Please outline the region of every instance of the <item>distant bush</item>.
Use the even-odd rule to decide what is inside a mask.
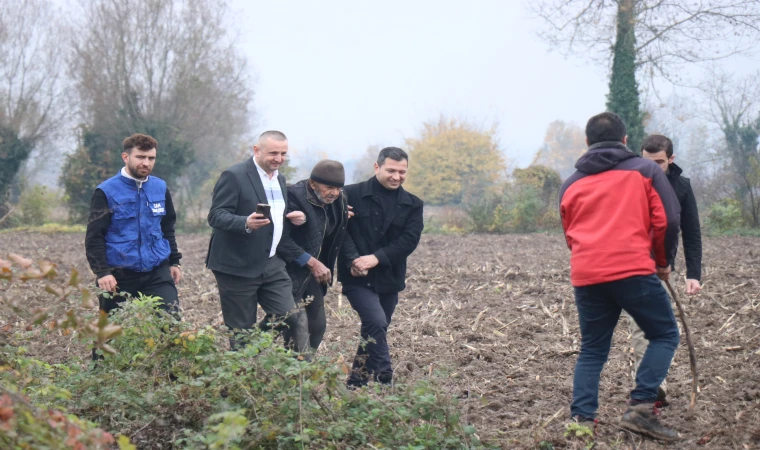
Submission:
[[[708,232],[723,232],[741,228],[745,225],[743,219],[743,215],[740,201],[733,199],[725,199],[714,203],[709,207],[705,223]]]
[[[58,206],[60,202],[59,196],[44,186],[40,185],[33,185],[35,186],[23,190],[20,195],[13,214],[11,215],[4,225],[9,227],[30,226],[40,226],[50,221],[54,208]]]
[[[557,196],[561,182],[558,174],[551,169],[541,166],[532,166],[525,169],[516,169],[513,174],[514,179],[511,183],[505,184],[500,195],[487,195],[467,207],[467,212],[472,222],[472,231],[487,233],[523,233],[549,229],[557,229],[560,224],[557,204]]]

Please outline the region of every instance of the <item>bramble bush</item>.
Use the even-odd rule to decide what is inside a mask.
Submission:
[[[50,364],[30,358],[23,347],[6,346],[2,353],[5,369],[0,374],[4,386],[12,384],[38,408],[60,411],[94,430],[90,422],[119,436],[123,450],[131,447],[127,435],[136,446],[167,447],[194,449],[292,448],[403,448],[407,449],[482,448],[473,428],[460,423],[455,400],[437,390],[432,382],[420,382],[414,385],[372,386],[355,391],[347,390],[344,381],[348,368],[342,361],[321,357],[306,361],[273,342],[273,335],[256,331],[248,336],[249,345],[237,352],[225,351],[227,333],[212,327],[199,328],[156,309],[157,299],[141,297],[128,301],[108,319],[107,324],[97,329],[120,330],[98,345],[106,350],[102,359],[91,363],[83,356],[61,364]],[[74,329],[75,335],[87,342],[97,338],[90,326]],[[15,339],[24,339],[23,333],[15,333]],[[106,318],[98,317],[97,326]],[[5,436],[0,426],[0,440]]]

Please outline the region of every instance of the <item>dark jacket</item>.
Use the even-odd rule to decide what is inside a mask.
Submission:
[[[98,279],[108,275],[120,275],[133,272],[129,269],[125,269],[126,265],[118,263],[112,264],[107,256],[108,250],[109,230],[113,230],[115,209],[119,209],[121,217],[118,221],[134,220],[137,224],[136,215],[122,208],[110,207],[107,195],[102,189],[97,188],[93,194],[90,207],[90,212],[85,239],[86,255],[91,269]],[[160,216],[160,233],[162,237],[168,244],[169,249],[168,258],[170,264],[178,264],[182,256],[178,249],[175,236],[175,229],[176,215],[169,189],[164,190],[163,212]],[[136,186],[133,180],[124,179],[130,181],[136,192]],[[157,178],[151,176],[149,183]],[[163,251],[160,263],[164,261]],[[125,217],[130,215],[132,219]],[[138,242],[137,237],[133,241]]]
[[[680,206],[665,174],[657,164],[637,156],[621,143],[603,142],[592,146],[576,163],[577,171],[564,182],[560,191],[560,214],[568,246],[571,250],[571,281],[574,286],[585,286],[609,282],[631,277],[655,274],[656,266],[665,267],[673,263],[677,249]]]
[[[222,173],[214,188],[211,206],[208,215],[208,222],[213,230],[210,240],[206,262],[208,269],[240,277],[253,278],[260,276],[263,272],[269,259],[274,231],[274,227],[271,223],[249,233],[246,232],[246,218],[255,211],[258,203],[267,204],[269,203],[256,167],[251,157],[245,161],[231,166]],[[285,178],[279,174],[278,179],[283,193],[286,192]],[[287,210],[287,195],[283,195]]]
[[[377,211],[380,203],[373,191],[373,177],[364,182],[347,186],[343,190],[350,200],[355,215],[348,223],[348,232],[359,254],[363,256],[373,254],[379,259],[379,265],[369,271],[367,277],[353,277],[350,272],[351,262],[341,256],[338,261],[338,279],[344,285],[357,285],[367,287],[378,293],[393,293],[405,290],[406,258],[417,248],[423,228],[423,201],[399,187],[396,208],[390,211],[383,211],[383,214],[372,214],[373,208]]]
[[[689,179],[681,175],[683,170],[673,162],[669,166],[667,176],[681,206],[680,227],[682,235],[684,254],[687,269],[686,276],[689,279],[701,280],[701,274],[702,248],[701,231],[697,203]]]
[[[288,205],[288,212],[301,211],[306,215],[306,222],[298,227],[291,224],[290,220],[286,220],[281,240],[276,253],[287,262],[286,267],[293,283],[293,294],[296,299],[301,297],[312,275],[310,270],[305,264],[310,257],[315,257],[333,272],[338,253],[344,254],[345,260],[352,261],[359,256],[351,240],[345,240],[348,217],[348,204],[346,194],[342,192],[335,201],[328,205],[321,205],[308,184],[308,179],[287,187]],[[328,214],[336,219],[335,230],[329,235],[325,235]],[[327,290],[327,285],[322,285],[323,295]],[[331,276],[330,285],[334,282]]]

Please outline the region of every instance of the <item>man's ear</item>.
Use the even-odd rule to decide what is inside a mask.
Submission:
[[[628,144],[628,137],[627,135],[625,136],[624,137],[622,141],[623,144],[626,145]]]

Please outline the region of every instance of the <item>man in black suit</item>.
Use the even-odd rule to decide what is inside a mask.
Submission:
[[[278,174],[278,168],[284,163],[288,148],[287,136],[277,130],[262,133],[253,149],[253,158],[231,166],[222,173],[214,188],[211,208],[208,215],[208,223],[213,229],[205,265],[214,273],[218,286],[225,325],[232,330],[250,330],[256,322],[258,302],[266,313],[283,322],[290,329],[291,345],[296,351],[305,351],[309,345],[304,313],[295,311],[291,280],[287,273],[285,261],[275,254],[282,235],[284,220],[289,219],[296,225],[304,222],[303,212],[294,212],[286,215],[287,203],[285,177]],[[262,214],[256,213],[258,203],[270,205],[271,220]],[[237,336],[230,338],[231,349],[236,350],[243,344]]]
[[[359,347],[347,382],[352,388],[366,385],[371,378],[380,383],[391,384],[393,377],[389,348],[387,342],[387,329],[398,301],[398,293],[405,289],[406,259],[417,248],[423,228],[423,201],[404,190],[401,186],[406,179],[408,167],[408,154],[395,146],[382,149],[374,166],[375,176],[364,182],[347,186],[344,190],[353,207],[354,216],[348,223],[348,236],[354,243],[360,257],[350,260],[342,251],[338,263],[338,277],[343,286],[343,293],[360,316],[362,342]]]

